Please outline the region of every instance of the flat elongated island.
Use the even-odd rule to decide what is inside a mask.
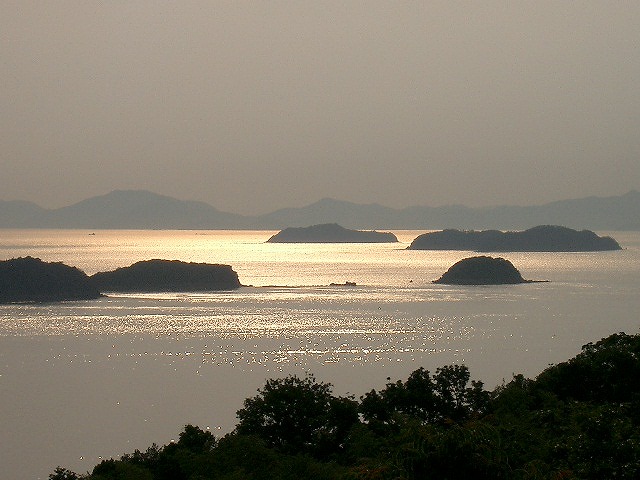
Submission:
[[[397,237],[392,233],[386,232],[351,230],[334,223],[329,224],[322,224],[305,227],[292,227],[282,230],[268,239],[267,242],[274,243],[391,243],[398,242]]]
[[[228,265],[197,263],[190,263],[174,260],[155,260],[140,261],[128,267],[124,267],[108,272],[96,273],[90,277],[92,284],[102,292],[165,292],[233,290],[241,286],[237,273]]]
[[[611,237],[602,237],[589,230],[578,231],[566,227],[549,225],[544,225],[517,232],[504,232],[496,230],[476,231],[464,231],[452,229],[422,234],[415,239],[407,249],[422,250],[464,250],[482,252],[575,252],[621,250],[620,245]]]

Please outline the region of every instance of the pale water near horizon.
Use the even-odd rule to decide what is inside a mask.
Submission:
[[[401,241],[397,244],[265,244],[272,231],[149,231],[1,230],[0,235],[0,260],[28,255],[75,266],[90,274],[153,258],[231,264],[245,287],[231,292],[112,295],[92,301],[53,304],[0,306],[0,405],[3,426],[0,462],[8,479],[46,478],[58,464],[83,473],[102,459],[175,439],[185,423],[193,423],[222,435],[235,426],[235,411],[269,378],[311,372],[324,381],[333,382],[335,393],[361,395],[370,389],[383,387],[387,377],[403,379],[420,365],[431,370],[450,363],[464,363],[490,390],[517,372],[533,377],[549,364],[563,361],[579,352],[580,346],[615,332],[639,333],[640,232],[606,232],[622,243],[623,251],[584,253],[507,253],[499,255],[511,260],[527,279],[551,281],[547,283],[482,287],[452,287],[430,283],[455,262],[474,253],[450,251],[408,251],[404,249],[421,231],[394,231]],[[328,285],[356,281],[355,287]]]

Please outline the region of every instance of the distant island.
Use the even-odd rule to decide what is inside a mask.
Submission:
[[[353,230],[345,228],[335,223],[323,224],[306,227],[297,227],[287,228],[269,238],[266,242],[275,243],[389,243],[398,242],[397,238],[393,233],[387,232],[367,231]]]
[[[549,225],[543,225],[519,232],[503,232],[496,230],[474,231],[464,231],[452,229],[428,233],[418,236],[407,249],[422,250],[463,250],[483,252],[575,252],[621,250],[617,241],[610,237],[601,237],[589,230],[578,231],[566,227]]]
[[[496,258],[485,256],[477,256],[461,260],[453,265],[438,279],[432,282],[438,284],[473,285],[489,285],[510,284],[529,283],[530,281],[524,279],[520,273],[510,261],[500,257]]]
[[[176,260],[164,260],[155,259],[146,261],[140,261],[128,267],[124,267],[108,272],[99,272],[90,277],[91,283],[102,292],[166,292],[189,291],[209,291],[238,289],[241,285],[236,272],[228,265],[197,263],[189,263]]]
[[[77,268],[68,266],[59,262],[53,263],[45,262],[40,259],[31,257],[23,257],[0,261],[0,303],[49,302],[95,299],[101,296],[100,292],[92,284],[86,274]]]
[[[356,286],[356,282],[351,281],[347,281],[343,283],[338,283],[333,282],[328,285],[334,287],[337,286],[342,286],[351,287]]]

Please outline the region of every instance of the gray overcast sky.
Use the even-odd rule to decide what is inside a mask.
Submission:
[[[565,198],[617,195],[640,186],[640,2],[548,1],[517,2],[253,1],[3,1],[0,19],[0,199],[27,199],[47,207],[59,207],[115,189],[146,189],[184,199],[203,200],[223,210],[239,213],[262,213],[286,206],[302,206],[326,196],[362,203],[376,202],[390,206],[461,204],[472,206],[503,204],[538,204]]]

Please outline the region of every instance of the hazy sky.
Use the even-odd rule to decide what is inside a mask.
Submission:
[[[286,206],[302,206],[327,196],[362,203],[376,202],[390,206],[461,204],[473,206],[503,204],[538,204],[565,198],[617,195],[640,186],[640,2],[577,1],[483,2],[309,1],[19,1],[3,1],[0,19],[0,199],[26,199],[47,207],[58,207],[116,189],[146,189],[184,199],[203,200],[223,210],[241,213],[262,213]]]

